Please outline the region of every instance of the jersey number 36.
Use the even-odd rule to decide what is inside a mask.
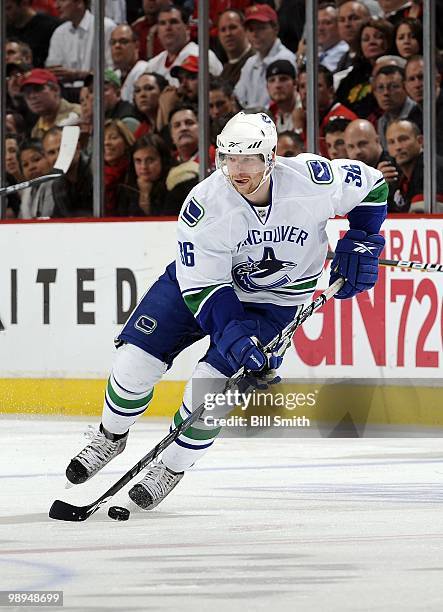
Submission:
[[[361,167],[356,164],[351,164],[349,165],[345,165],[341,167],[347,171],[345,178],[345,182],[348,183],[354,182],[356,187],[362,187],[361,171]]]
[[[194,246],[192,242],[179,242],[180,256],[181,261],[184,266],[189,267],[193,267],[195,264],[194,250]]]

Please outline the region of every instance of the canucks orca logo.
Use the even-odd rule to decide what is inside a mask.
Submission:
[[[256,262],[249,257],[247,262],[242,262],[234,266],[232,273],[234,281],[240,289],[246,292],[252,292],[273,289],[280,287],[284,285],[292,279],[285,272],[291,270],[296,267],[296,263],[289,261],[280,260],[276,258],[274,251],[271,247],[265,247],[262,259]]]

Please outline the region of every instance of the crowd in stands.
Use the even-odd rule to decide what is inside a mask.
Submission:
[[[104,175],[106,216],[146,216],[177,215],[188,192],[199,182],[199,138],[198,95],[199,61],[196,0],[107,0],[105,4],[104,43]],[[330,159],[345,158],[360,160],[381,170],[389,186],[389,211],[397,213],[423,212],[423,0],[318,0],[318,89],[319,139],[317,153]],[[58,155],[63,125],[80,125],[80,138],[69,172],[60,178],[8,196],[6,218],[80,217],[93,215],[92,135],[94,87],[98,76],[92,74],[95,49],[93,3],[89,0],[5,0],[6,28],[6,127],[5,157],[7,185],[34,178],[50,172]],[[307,75],[305,29],[305,0],[211,0],[209,65],[210,171],[214,170],[216,136],[232,116],[241,109],[266,112],[274,119],[279,133],[277,155],[294,156],[306,150],[306,120]],[[437,210],[443,211],[443,28],[438,26],[435,44],[437,148]],[[436,0],[437,23],[443,23],[443,0]]]

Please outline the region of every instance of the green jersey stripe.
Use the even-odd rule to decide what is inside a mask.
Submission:
[[[371,191],[365,198],[362,202],[385,203],[387,200],[389,189],[387,183],[385,182]]]
[[[202,307],[209,297],[218,290],[224,287],[231,287],[231,284],[221,284],[207,287],[201,290],[194,293],[189,293],[182,296],[187,306],[194,316],[197,316]]]

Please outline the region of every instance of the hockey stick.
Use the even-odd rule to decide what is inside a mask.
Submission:
[[[75,153],[81,129],[77,126],[65,126],[62,131],[62,135],[59,153],[51,173],[23,182],[5,187],[0,188],[0,197],[55,179],[67,173]]]
[[[423,263],[414,261],[400,260],[383,259],[379,259],[379,265],[389,267],[396,267],[406,269],[415,269],[423,271],[436,272],[443,272],[443,264],[439,264]],[[326,258],[327,260],[331,260],[335,257],[335,252],[329,251]]]
[[[206,408],[204,402],[166,436],[115,483],[95,501],[85,506],[76,506],[61,500],[55,500],[49,511],[49,518],[67,521],[84,521],[93,514],[136,476],[164,450],[197,420],[201,417]],[[283,345],[285,351],[290,344],[294,333],[298,327],[329,299],[342,287],[344,281],[341,277],[323,293],[316,298],[308,307],[273,340],[265,347],[265,351],[272,351],[274,347],[279,347],[278,353],[282,354],[281,349]],[[236,375],[227,381],[224,392],[233,387],[245,375],[241,369]]]

